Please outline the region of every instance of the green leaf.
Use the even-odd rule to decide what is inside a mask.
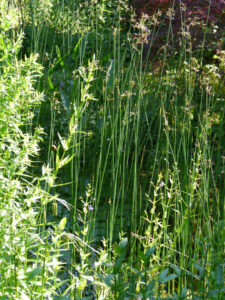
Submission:
[[[119,246],[121,249],[125,249],[126,245],[127,247],[128,240],[129,239],[125,238],[121,240],[119,244]]]
[[[58,46],[56,44],[56,50],[58,59],[60,60],[60,64],[63,69],[64,67],[64,62],[62,56],[61,58],[61,54]]]
[[[73,155],[65,157],[63,160],[59,161],[58,169],[62,168],[64,166],[70,162],[74,157],[76,154],[75,152]]]
[[[146,259],[150,259],[153,255],[154,254],[156,249],[156,245],[154,245],[154,246],[147,249],[145,253],[145,256],[148,258]]]
[[[171,267],[173,268],[178,276],[182,275],[181,274],[181,269],[179,267],[175,266]]]
[[[112,274],[107,274],[106,278],[105,276],[104,278],[103,276],[99,274],[99,276],[106,285],[111,288],[113,286],[114,280],[114,276],[116,275]]]
[[[166,280],[162,283],[164,283],[177,278],[177,275],[173,273],[171,274],[164,279]]]
[[[83,37],[81,37],[74,48],[73,52],[72,57],[74,60],[77,59],[78,56],[79,46]]]
[[[160,282],[163,281],[165,277],[166,278],[169,272],[169,268],[168,268],[164,270],[160,273],[158,280],[158,282],[162,283]]]
[[[165,283],[173,279],[177,278],[177,275],[175,274],[171,274],[168,276],[167,277],[169,270],[169,268],[166,269],[159,275],[158,282],[162,284],[163,283]]]
[[[63,231],[66,225],[67,219],[65,216],[60,222],[59,224],[59,228],[62,232]]]
[[[33,270],[25,273],[26,279],[28,281],[32,280],[33,278],[41,272],[42,268],[38,267]]]
[[[77,129],[78,125],[78,120],[80,115],[79,110],[75,113],[77,114],[73,113],[73,115],[71,117],[69,124],[69,130],[70,134],[74,134]]]
[[[54,87],[51,80],[51,76],[48,76],[48,82],[50,89],[54,90]]]
[[[63,141],[63,139],[59,133],[57,133],[61,144],[63,148],[63,150],[67,151],[68,149],[68,147],[65,141],[64,139]]]

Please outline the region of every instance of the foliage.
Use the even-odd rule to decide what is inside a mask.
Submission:
[[[150,16],[144,15],[138,21],[128,1],[35,1],[23,0],[1,4],[0,62],[1,66],[0,92],[1,118],[0,133],[1,209],[0,226],[2,238],[0,252],[1,296],[18,299],[183,299],[223,299],[224,193],[224,50],[209,47],[210,59],[206,56],[203,41],[196,50],[192,38],[192,29],[201,23],[188,23],[189,7],[181,13],[187,17],[182,24],[181,34],[176,39],[174,26],[178,9],[175,4],[174,11],[166,8],[170,1],[150,2],[165,12],[155,12]],[[216,30],[219,37],[224,38],[213,19],[209,19],[208,26],[204,20],[205,39]],[[20,34],[18,23],[14,24],[15,20],[21,21],[26,36]],[[164,30],[162,38],[157,45],[160,28]],[[155,55],[155,50],[159,45],[161,49],[161,56]]]
[[[41,74],[41,67],[36,61],[36,57],[31,55],[29,59],[22,61],[17,58],[23,38],[22,34],[15,37],[14,27],[16,15],[15,11],[6,14],[6,2],[1,2],[1,11],[0,52],[1,69],[0,78],[0,116],[1,120],[0,131],[0,152],[1,156],[0,165],[0,195],[1,199],[0,218],[1,241],[0,248],[0,298],[21,299],[42,299],[47,296],[50,300],[62,283],[56,275],[60,267],[58,251],[62,237],[63,229],[53,232],[51,245],[48,240],[49,236],[48,232],[39,233],[42,224],[40,217],[40,212],[44,213],[43,207],[46,202],[52,202],[52,196],[47,194],[35,184],[36,179],[29,173],[29,169],[32,165],[32,158],[38,155],[39,149],[38,143],[40,142],[43,132],[41,128],[33,126],[32,122],[35,110],[43,99],[43,95],[35,90],[33,86]],[[9,19],[12,18],[13,24]]]

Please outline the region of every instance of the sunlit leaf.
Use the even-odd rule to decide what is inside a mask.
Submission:
[[[60,221],[59,225],[59,229],[62,231],[64,230],[67,222],[67,218],[65,217]]]

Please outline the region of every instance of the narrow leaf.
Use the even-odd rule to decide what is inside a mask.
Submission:
[[[81,37],[74,48],[73,52],[72,57],[74,60],[77,59],[78,55],[79,48],[80,42],[81,44],[82,37]]]
[[[59,162],[58,170],[59,169],[61,168],[70,162],[74,157],[76,153],[73,154],[73,155],[65,157],[62,161]]]
[[[64,62],[61,56],[61,54],[58,46],[56,44],[56,50],[58,59],[60,59],[60,63],[61,67],[64,67]]]

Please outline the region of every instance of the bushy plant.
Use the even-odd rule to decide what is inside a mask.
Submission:
[[[24,1],[13,2],[26,4],[22,8],[25,32],[30,35],[28,51],[21,54],[31,57],[21,61],[14,55],[20,51],[15,47],[16,42],[14,30],[8,30],[9,16],[3,18],[1,76],[2,133],[0,141],[1,157],[3,212],[0,224],[6,243],[2,242],[1,271],[4,276],[1,295],[21,299],[50,299],[64,297],[70,299],[94,298],[101,299],[173,299],[223,297],[223,246],[224,182],[224,96],[224,53],[219,49],[210,63],[202,64],[202,42],[199,56],[193,51],[192,26],[200,27],[199,15],[191,25],[186,11],[176,2],[173,10],[169,9],[170,1],[152,1],[157,12],[150,16],[144,15],[138,21],[128,6],[128,1]],[[43,97],[34,90],[35,79],[41,69],[34,58],[33,51],[39,53],[39,62],[43,62],[46,69],[38,86],[43,92]],[[161,46],[163,56],[155,56],[156,64],[143,55],[145,48],[149,51]],[[37,158],[41,130],[35,128],[38,123],[45,125],[46,133],[41,148],[41,155]],[[179,46],[176,51],[175,22],[179,10]],[[210,18],[207,24],[212,24],[215,31],[219,30]],[[162,28],[162,40],[156,40]],[[41,109],[36,99],[43,99]],[[4,215],[11,216],[4,222]],[[38,160],[45,160],[44,166]],[[204,34],[208,33],[205,25]]]
[[[1,11],[0,36],[0,61],[1,66],[0,77],[0,157],[0,233],[0,295],[2,299],[42,299],[46,298],[51,299],[61,284],[57,274],[60,269],[59,252],[64,227],[60,224],[51,235],[46,229],[46,204],[55,200],[37,182],[44,181],[46,178],[35,178],[29,171],[39,151],[39,145],[43,130],[32,123],[36,107],[43,101],[43,95],[34,89],[34,85],[41,74],[42,67],[36,62],[36,57],[31,55],[29,59],[21,60],[17,58],[24,34],[15,35],[14,28],[17,24],[17,11],[12,9],[7,10],[7,4],[4,0],[0,5]]]

